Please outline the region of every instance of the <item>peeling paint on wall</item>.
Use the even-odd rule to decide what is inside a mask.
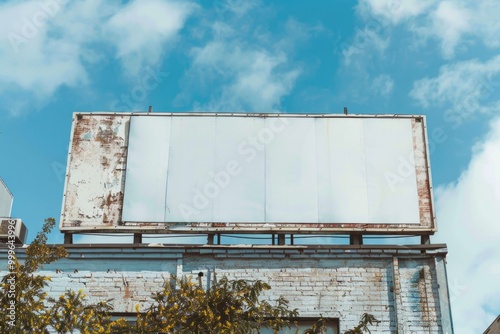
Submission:
[[[90,229],[117,226],[120,222],[121,209],[123,197],[124,165],[126,158],[126,137],[130,115],[85,115],[75,114],[73,121],[73,129],[69,155],[61,224],[61,230],[69,229],[73,227],[86,228]]]
[[[414,163],[416,172],[420,217],[422,226],[432,228],[434,220],[432,205],[431,186],[430,182],[431,178],[430,173],[430,165],[428,160],[427,147],[424,141],[426,129],[424,127],[424,122],[412,119],[414,151]]]
[[[170,274],[198,279],[198,273],[203,271],[202,288],[207,288],[217,272],[217,279],[226,276],[231,279],[260,280],[270,284],[272,289],[263,293],[262,298],[270,302],[282,294],[288,299],[292,309],[297,308],[301,317],[316,317],[320,315],[339,319],[341,333],[357,325],[361,314],[368,312],[382,322],[370,327],[374,333],[404,333],[451,334],[451,314],[440,311],[444,304],[449,310],[449,301],[447,297],[447,284],[438,284],[438,277],[445,274],[445,267],[434,265],[436,259],[443,260],[446,254],[445,250],[438,247],[432,254],[422,254],[418,248],[413,250],[401,248],[390,254],[368,254],[350,247],[350,252],[338,252],[343,248],[327,247],[254,247],[246,246],[141,247],[99,248],[95,246],[84,248],[74,245],[69,248],[70,257],[45,266],[40,274],[52,277],[46,289],[49,295],[56,298],[68,288],[75,290],[84,289],[91,303],[113,298],[114,312],[126,312],[133,316],[137,304],[143,310],[150,305],[152,293],[160,290],[165,282],[169,282]],[[393,254],[397,255],[399,270],[394,270]],[[395,299],[394,287],[399,285],[399,300]],[[24,258],[24,251],[19,251],[20,258]]]

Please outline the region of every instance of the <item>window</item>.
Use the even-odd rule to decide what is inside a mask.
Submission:
[[[291,320],[296,322],[298,326],[299,332],[300,333],[307,329],[312,327],[316,322],[320,318],[296,318]],[[326,334],[339,334],[339,324],[338,319],[331,319],[327,318],[326,321],[327,330]],[[297,330],[297,327],[293,326],[290,329],[286,328],[279,333],[281,334],[295,334]],[[272,329],[262,329],[261,332],[263,334],[273,334]]]

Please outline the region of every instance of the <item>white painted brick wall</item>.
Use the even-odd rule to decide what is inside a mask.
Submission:
[[[438,285],[435,257],[440,255],[406,255],[371,253],[341,252],[324,249],[303,251],[299,249],[270,248],[268,249],[223,249],[179,250],[179,256],[153,256],[148,260],[137,261],[126,257],[146,257],[141,248],[135,249],[133,253],[101,259],[97,256],[89,257],[83,267],[79,265],[85,262],[77,260],[79,249],[70,249],[70,258],[48,266],[40,274],[51,276],[52,281],[48,288],[49,295],[56,299],[67,289],[78,290],[82,289],[93,302],[105,299],[114,299],[114,312],[135,312],[135,305],[139,304],[142,310],[149,305],[151,294],[161,289],[165,279],[169,280],[171,273],[197,277],[199,272],[204,272],[203,283],[206,288],[208,275],[213,279],[214,270],[219,278],[225,275],[232,279],[262,280],[270,284],[272,289],[264,293],[263,297],[272,300],[283,294],[290,302],[290,306],[299,310],[300,316],[311,317],[325,316],[339,319],[341,333],[355,326],[364,312],[371,313],[382,322],[373,328],[372,333],[396,333],[399,323],[406,333],[442,333],[440,303],[450,304],[448,300],[439,300],[440,292],[447,287]],[[395,286],[395,272],[399,275],[400,291]],[[398,268],[393,267],[393,255],[397,256]],[[398,297],[401,305],[395,304]]]

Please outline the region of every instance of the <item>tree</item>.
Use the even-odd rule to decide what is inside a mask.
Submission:
[[[359,324],[354,328],[343,333],[345,334],[362,334],[366,332],[371,333],[368,328],[368,324],[372,325],[379,322],[372,314],[364,313],[361,317]],[[326,319],[321,316],[315,324],[310,328],[304,331],[303,334],[323,334],[327,332]]]
[[[49,298],[44,290],[51,278],[37,273],[43,266],[68,256],[67,250],[63,246],[51,247],[46,245],[47,235],[55,225],[54,218],[48,218],[34,240],[26,250],[26,259],[22,265],[12,251],[9,255],[9,273],[2,279],[0,293],[0,333],[47,333],[49,328],[58,333],[72,333],[76,331],[83,333],[140,333],[163,332],[190,333],[249,333],[257,331],[263,327],[269,327],[277,331],[291,324],[288,318],[296,316],[298,311],[288,309],[288,301],[282,297],[278,298],[276,307],[259,299],[261,292],[271,289],[269,285],[261,281],[249,282],[242,280],[231,281],[224,277],[206,292],[201,286],[186,278],[173,278],[174,284],[165,284],[164,289],[153,295],[153,303],[144,315],[139,314],[135,327],[126,323],[123,318],[112,322],[107,312],[112,311],[111,300],[102,301],[96,304],[89,304],[83,291],[76,292],[69,290],[57,299]],[[15,308],[12,317],[9,311],[12,304]]]
[[[112,329],[123,325],[123,320],[112,322],[107,314],[111,307],[108,300],[97,304],[88,304],[82,292],[67,291],[56,300],[48,297],[44,289],[51,280],[48,276],[36,274],[43,266],[68,256],[67,250],[63,246],[51,247],[46,245],[47,235],[55,225],[55,218],[46,219],[42,228],[33,241],[26,249],[26,258],[23,264],[19,262],[13,250],[9,250],[8,261],[9,273],[2,278],[0,286],[0,333],[48,333],[49,328],[59,333],[71,333],[77,330],[81,333],[109,333]],[[53,303],[53,307],[48,307],[48,303]]]
[[[68,290],[57,299],[48,297],[44,290],[51,281],[50,277],[36,274],[43,266],[68,256],[66,249],[62,246],[52,247],[46,245],[47,235],[55,225],[54,218],[48,218],[34,240],[26,249],[26,259],[21,265],[13,250],[9,249],[8,262],[9,273],[2,278],[0,285],[0,333],[48,333],[49,329],[58,333],[72,333],[76,332],[84,334],[103,333],[126,333],[130,334],[167,333],[221,334],[228,333],[259,333],[264,328],[272,329],[276,333],[285,328],[290,328],[295,324],[291,319],[298,316],[298,310],[289,310],[289,302],[283,297],[279,297],[273,304],[260,298],[262,293],[272,288],[266,283],[261,281],[229,280],[226,276],[217,281],[216,276],[213,286],[205,290],[202,285],[191,278],[177,278],[173,276],[164,285],[163,289],[153,294],[151,304],[142,314],[136,306],[138,314],[135,325],[127,323],[125,319],[111,320],[109,313],[112,309],[111,300],[105,300],[94,304],[88,303],[83,290],[77,292]],[[344,334],[360,334],[370,330],[366,327],[378,321],[371,315],[364,314],[358,326]],[[318,322],[303,334],[318,334],[325,333],[326,321],[321,317]]]
[[[72,333],[77,329],[78,333],[87,334],[101,333],[103,334],[114,333],[121,333],[129,329],[129,324],[122,318],[112,322],[108,313],[112,308],[110,300],[102,301],[96,304],[90,304],[86,303],[86,297],[82,290],[76,292],[69,290],[65,294],[60,296],[58,300],[48,298],[48,301],[54,305],[46,312],[49,316],[49,325],[58,333]]]
[[[204,333],[208,334],[239,333],[260,333],[260,329],[265,327],[273,329],[276,333],[286,327],[290,327],[292,323],[289,319],[298,315],[297,310],[289,310],[288,300],[280,296],[273,307],[269,302],[259,299],[261,292],[271,289],[269,285],[259,280],[252,282],[241,280],[230,281],[227,277],[223,277],[209,289],[205,290],[198,284],[190,278],[178,278],[172,277],[172,282],[166,282],[162,291],[157,292],[153,297],[154,302],[143,315],[139,314],[137,320],[136,333],[149,333],[153,332],[166,333]]]
[[[135,328],[130,328],[128,333],[140,334],[151,333],[221,334],[228,333],[244,334],[249,333],[260,333],[261,329],[266,328],[272,329],[276,333],[285,328],[292,328],[297,324],[291,320],[299,315],[297,309],[290,310],[288,301],[283,297],[279,297],[274,306],[268,302],[259,299],[262,292],[271,289],[269,285],[259,280],[252,282],[241,280],[230,280],[225,276],[209,289],[204,290],[201,285],[191,278],[184,277],[180,279],[172,276],[170,282],[165,282],[164,288],[153,295],[153,304],[141,314],[138,305],[136,308],[138,315]],[[379,321],[372,315],[364,313],[358,325],[354,329],[346,331],[345,334],[361,334],[369,331],[368,326]],[[312,327],[301,332],[297,329],[296,334],[323,334],[327,332],[326,319],[321,317]]]
[[[373,315],[366,313],[364,313],[361,317],[361,319],[358,325],[354,329],[346,331],[344,334],[362,334],[366,332],[371,333],[371,332],[368,327],[368,325],[372,325],[379,322]]]
[[[315,324],[310,328],[305,330],[303,334],[322,334],[326,333],[327,329],[326,323],[326,319],[321,316]]]
[[[46,296],[43,290],[50,278],[45,276],[33,274],[45,264],[51,263],[60,258],[68,256],[66,250],[62,247],[50,248],[46,246],[47,235],[55,224],[55,220],[51,218],[46,219],[41,232],[39,232],[32,243],[26,250],[26,260],[23,265],[19,263],[13,250],[9,250],[8,263],[9,273],[3,277],[1,284],[0,297],[1,312],[0,313],[0,332],[5,333],[25,333],[29,332],[36,333],[43,333],[48,324],[48,318],[45,317],[46,312],[44,303]]]

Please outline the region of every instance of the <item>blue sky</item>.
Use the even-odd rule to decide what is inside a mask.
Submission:
[[[398,0],[322,1],[309,2],[221,0],[206,2],[161,0],[141,1],[84,1],[45,0],[41,1],[0,1],[0,174],[15,196],[13,215],[26,221],[32,238],[46,217],[59,217],[72,115],[73,111],[146,111],[150,104],[157,111],[231,111],[305,113],[341,113],[345,105],[351,113],[375,114],[386,113],[427,114],[435,200],[439,231],[431,241],[449,243],[448,267],[456,333],[480,333],[500,312],[500,291],[494,277],[500,277],[500,204],[500,19],[500,2],[493,0],[472,1]],[[49,239],[55,243],[62,242],[62,236],[56,230]]]

